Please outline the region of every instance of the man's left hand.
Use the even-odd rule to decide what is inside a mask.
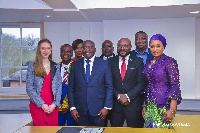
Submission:
[[[103,108],[103,110],[102,108],[99,114],[98,113],[99,117],[99,121],[103,121],[106,117],[108,113],[108,109]]]
[[[120,98],[119,100],[122,105],[128,105],[129,103],[127,96],[124,94],[119,94]]]

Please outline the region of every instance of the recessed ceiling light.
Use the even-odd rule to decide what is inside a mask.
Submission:
[[[195,14],[200,13],[200,11],[192,11],[189,13],[191,13]]]
[[[44,15],[44,17],[48,18],[52,17],[52,15]]]

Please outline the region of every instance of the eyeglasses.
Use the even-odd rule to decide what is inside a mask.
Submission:
[[[90,50],[96,48],[93,46],[83,46],[82,49],[84,50],[89,49]]]
[[[130,44],[126,44],[122,45],[123,44],[118,44],[118,46],[116,47],[120,48],[124,47],[125,48],[129,48]]]

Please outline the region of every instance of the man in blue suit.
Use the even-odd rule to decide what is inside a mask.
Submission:
[[[148,36],[144,31],[140,31],[136,33],[135,36],[135,43],[136,49],[131,51],[130,53],[133,55],[138,56],[136,57],[141,57],[143,60],[144,66],[148,60],[153,59],[153,55],[151,53],[149,48],[148,47]]]
[[[95,57],[95,54],[96,50],[94,42],[90,40],[86,40],[82,45],[82,51],[84,58],[83,58],[72,63],[71,71],[70,73],[68,87],[68,95],[69,103],[71,114],[74,120],[77,121],[79,126],[104,126],[106,116],[108,112],[108,110],[112,109],[113,103],[113,87],[111,71],[107,61],[105,61],[99,58]]]

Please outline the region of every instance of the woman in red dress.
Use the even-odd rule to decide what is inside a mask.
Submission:
[[[26,84],[26,91],[30,98],[30,111],[33,121],[33,125],[36,126],[58,126],[58,107],[60,102],[61,96],[62,82],[58,65],[54,62],[51,60],[52,56],[52,47],[51,42],[47,39],[43,39],[39,41],[36,54],[36,57],[34,62],[29,62],[28,65]]]

